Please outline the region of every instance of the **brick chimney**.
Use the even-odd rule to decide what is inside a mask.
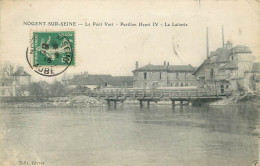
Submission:
[[[136,61],[135,68],[136,69],[140,68],[139,67],[138,61]]]

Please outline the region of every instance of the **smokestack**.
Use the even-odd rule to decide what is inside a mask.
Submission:
[[[224,47],[224,28],[222,24],[222,39],[223,49]]]
[[[206,29],[206,39],[207,51],[206,49],[207,53],[207,57],[209,57],[209,47],[208,34],[208,26]]]
[[[136,61],[136,63],[135,68],[138,69],[139,67],[138,61]]]

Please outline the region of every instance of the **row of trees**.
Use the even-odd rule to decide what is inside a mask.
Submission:
[[[51,84],[45,81],[41,81],[39,82],[34,82],[29,85],[29,88],[28,86],[30,96],[37,97],[59,97],[64,96],[72,92],[74,90],[65,86],[60,82],[56,81],[52,83]]]

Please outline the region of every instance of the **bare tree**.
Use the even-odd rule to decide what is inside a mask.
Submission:
[[[8,61],[6,61],[0,65],[0,73],[2,78],[6,78],[11,76],[13,74],[14,70],[14,65]]]
[[[14,71],[14,65],[8,61],[6,61],[1,64],[0,65],[0,78],[1,84],[10,85],[12,83],[13,79],[12,75]]]

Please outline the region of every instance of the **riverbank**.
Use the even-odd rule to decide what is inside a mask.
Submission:
[[[230,96],[226,97],[225,97],[221,100],[216,101],[209,104],[211,106],[230,106],[249,105],[254,105],[252,106],[260,107],[260,102],[259,104],[260,99],[260,95],[257,93],[246,93],[244,94],[234,94]]]

